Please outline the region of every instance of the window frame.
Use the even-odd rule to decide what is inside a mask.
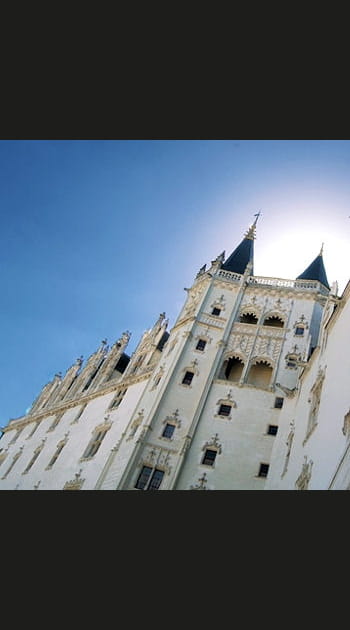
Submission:
[[[168,439],[172,439],[176,426],[174,423],[171,423],[167,422],[164,427],[162,432],[161,437]],[[173,428],[172,429],[170,436],[165,434],[169,427]]]
[[[214,467],[215,461],[218,453],[217,449],[207,448],[206,448],[203,456],[201,462],[201,464],[207,466]],[[209,452],[214,454],[214,458],[210,457],[208,459],[208,454]]]
[[[201,338],[199,338],[195,348],[195,350],[203,352],[206,346],[207,342],[205,339]],[[201,343],[202,345],[202,347],[198,347],[200,346]]]
[[[194,372],[187,370],[186,370],[185,374],[181,382],[182,385],[190,386],[192,383],[194,375],[195,375]],[[188,376],[186,375],[191,375],[191,378],[189,382],[186,382],[186,376],[188,380]]]

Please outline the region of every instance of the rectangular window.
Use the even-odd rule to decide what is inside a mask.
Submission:
[[[270,425],[272,424],[268,425],[268,429],[267,433],[270,435],[276,435],[278,430],[278,426],[276,425]]]
[[[221,312],[221,310],[219,308],[215,307],[212,310],[212,315],[219,316]]]
[[[191,372],[187,371],[182,381],[182,384],[190,385],[192,381],[194,374]]]
[[[302,327],[296,327],[295,334],[295,335],[302,336],[304,333],[304,328]]]
[[[158,490],[159,488],[164,475],[164,472],[158,469],[155,469],[152,476],[149,484],[147,488],[147,490]]]
[[[268,472],[269,468],[269,465],[261,462],[258,476],[261,477],[267,477]]]
[[[284,400],[284,398],[282,397],[276,397],[275,399],[274,408],[282,408]]]
[[[174,432],[175,428],[175,427],[173,424],[167,423],[163,431],[162,436],[167,438],[171,438]]]
[[[202,339],[199,339],[197,344],[196,347],[197,350],[203,351],[206,345],[206,341]]]
[[[206,465],[213,466],[217,453],[217,451],[216,450],[206,449],[202,462],[202,464]]]
[[[149,480],[150,476],[152,472],[152,468],[147,466],[143,466],[142,470],[134,487],[143,490],[146,486]]]
[[[231,411],[231,405],[221,404],[219,409],[218,414],[224,416],[229,416]]]

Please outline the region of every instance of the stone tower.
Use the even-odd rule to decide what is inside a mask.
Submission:
[[[187,293],[186,301],[169,335],[161,358],[138,404],[143,414],[128,437],[127,464],[121,473],[120,457],[110,458],[101,477],[99,488],[138,489],[263,489],[268,471],[271,452],[278,429],[280,411],[285,397],[291,395],[296,384],[299,366],[306,360],[316,346],[322,311],[329,289],[321,254],[296,280],[287,280],[254,276],[254,244],[257,216],[238,246],[225,261],[224,252],[212,261],[208,269],[204,266],[200,269]]]

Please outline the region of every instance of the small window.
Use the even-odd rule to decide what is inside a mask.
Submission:
[[[202,462],[202,464],[212,466],[214,465],[215,457],[216,459],[217,452],[216,450],[206,449]]]
[[[261,462],[258,476],[261,477],[267,477],[268,472],[269,468],[269,465]]]
[[[185,375],[182,381],[182,384],[189,385],[191,384],[194,374],[193,372],[187,371],[186,371]]]
[[[219,408],[218,415],[227,416],[229,416],[231,411],[231,405],[223,404],[221,404]]]
[[[220,309],[216,307],[215,306],[212,310],[212,315],[217,316],[219,316],[221,312],[221,309]]]
[[[278,408],[278,409],[282,408],[284,400],[284,398],[282,397],[276,397],[275,399],[274,408]]]
[[[202,339],[199,339],[197,344],[196,347],[197,350],[203,351],[206,345],[206,341]]]
[[[270,425],[272,424],[268,425],[268,429],[267,434],[272,435],[276,435],[278,430],[278,426],[276,425]]]
[[[296,366],[296,359],[290,358],[289,358],[286,363],[287,367],[295,368]]]
[[[173,434],[175,429],[175,425],[168,423],[167,423],[163,430],[162,437],[171,438]]]
[[[305,328],[297,326],[299,327],[296,327],[295,331],[295,335],[302,336],[304,333],[304,329]]]

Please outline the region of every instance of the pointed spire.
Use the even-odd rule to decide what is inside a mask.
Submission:
[[[245,235],[245,238],[249,239],[253,239],[252,240],[256,238],[256,227],[257,221],[261,213],[260,209],[259,212],[253,215],[256,217],[256,218]]]
[[[253,264],[254,248],[253,248],[255,236],[256,223],[261,213],[259,212],[253,216],[256,217],[253,223],[245,234],[244,238],[221,267],[222,269],[243,275],[248,263],[251,263],[252,267],[251,271],[251,275],[253,275]]]
[[[328,282],[326,273],[323,261],[323,250],[324,242],[322,244],[320,252],[316,258],[312,262],[304,271],[303,273],[299,275],[296,279],[303,279],[319,281],[321,283],[328,289],[330,289]]]

